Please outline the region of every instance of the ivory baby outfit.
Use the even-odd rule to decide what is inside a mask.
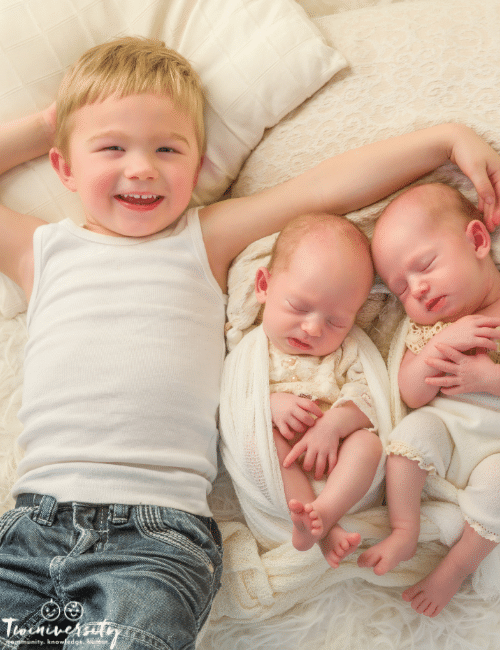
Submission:
[[[483,537],[500,543],[500,503],[498,497],[500,482],[500,398],[484,393],[471,393],[454,396],[438,396],[428,404],[410,413],[396,426],[390,435],[387,453],[401,455],[418,462],[420,467],[445,479],[458,489],[458,503],[467,522]],[[438,323],[433,326],[420,326],[410,321],[406,339],[406,347],[417,354],[436,333],[445,327],[446,323]],[[495,351],[490,355],[495,362],[499,363],[499,354]]]

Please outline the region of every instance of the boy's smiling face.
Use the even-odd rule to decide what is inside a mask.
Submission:
[[[121,98],[109,97],[102,102],[86,105],[75,111],[71,119],[71,132],[67,159],[57,150],[51,150],[51,161],[65,186],[79,193],[84,207],[87,229],[107,235],[141,237],[159,232],[174,222],[186,208],[197,180],[201,163],[193,119],[174,104],[169,97],[151,94],[139,94]]]

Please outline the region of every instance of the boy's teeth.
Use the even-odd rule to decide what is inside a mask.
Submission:
[[[147,195],[139,194],[125,194],[121,196],[123,196],[126,198],[131,198],[142,199],[140,198],[147,199],[156,198],[157,195],[153,195],[151,194]]]
[[[148,205],[146,204],[153,204],[162,198],[160,195],[150,194],[135,194],[123,194],[119,195],[122,200],[131,203]]]

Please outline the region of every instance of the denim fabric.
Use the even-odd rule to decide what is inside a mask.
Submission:
[[[20,495],[14,508],[0,519],[0,648],[72,648],[132,650],[193,650],[197,634],[207,617],[214,597],[219,587],[222,568],[222,550],[218,528],[212,519],[196,516],[174,509],[155,506],[97,505],[73,503],[58,503],[51,497],[36,495]]]

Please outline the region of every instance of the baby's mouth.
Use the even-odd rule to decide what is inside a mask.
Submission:
[[[148,205],[152,205],[158,202],[164,198],[160,195],[150,194],[120,194],[116,197],[121,201],[134,205],[144,206]]]
[[[290,346],[299,350],[306,351],[310,349],[312,347],[307,343],[305,342],[293,337],[289,337],[288,342]]]
[[[431,300],[426,303],[426,307],[427,311],[432,311],[430,312],[436,311],[441,307],[445,299],[445,296],[440,296]]]

